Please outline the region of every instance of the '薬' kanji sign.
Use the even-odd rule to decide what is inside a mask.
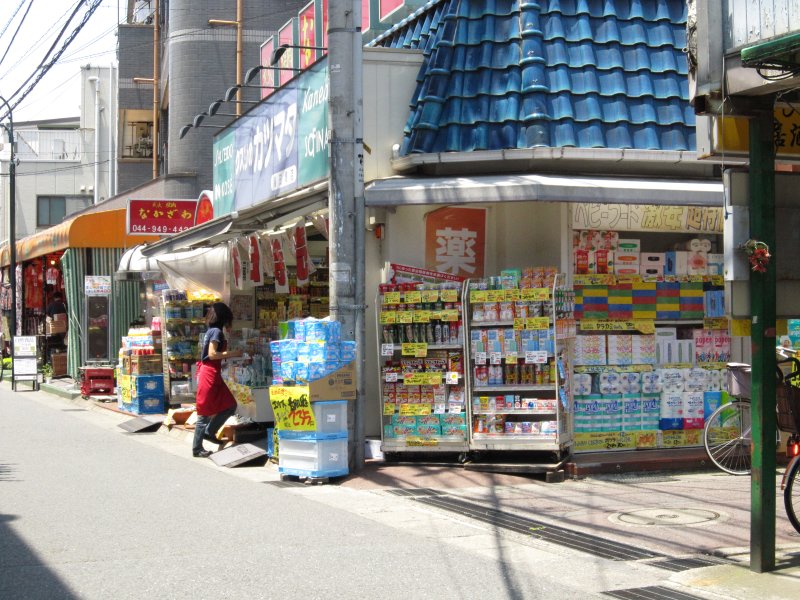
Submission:
[[[484,270],[486,211],[482,208],[465,208],[447,207],[432,211],[426,215],[425,263],[427,268],[463,277],[482,277]]]
[[[194,226],[197,200],[142,200],[132,199],[128,201],[127,214],[127,234],[132,235],[140,234],[174,235]]]

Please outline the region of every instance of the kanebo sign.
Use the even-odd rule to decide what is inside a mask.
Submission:
[[[329,88],[327,72],[327,57],[259,104],[215,137],[213,149],[214,218],[263,202],[325,178],[328,174],[328,108]]]

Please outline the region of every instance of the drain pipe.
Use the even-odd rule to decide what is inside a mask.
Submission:
[[[93,82],[95,87],[95,117],[94,140],[94,191],[93,205],[98,205],[100,173],[99,169],[100,139],[100,101],[99,76],[90,76],[88,79],[89,82]]]

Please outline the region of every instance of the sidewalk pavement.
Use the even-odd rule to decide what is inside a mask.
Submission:
[[[326,486],[307,486],[282,482],[274,464],[254,469],[230,468],[230,473],[286,486],[287,490],[378,519],[383,508],[375,510],[376,494],[382,504],[397,503],[401,515],[421,509],[439,514],[444,518],[485,527],[528,547],[593,554],[606,558],[618,553],[614,563],[620,578],[627,569],[644,565],[656,567],[666,574],[667,592],[678,590],[685,595],[663,595],[662,586],[646,586],[618,595],[603,591],[606,596],[625,598],[706,598],[784,600],[800,598],[800,534],[794,531],[784,514],[779,473],[776,479],[776,569],[766,574],[749,570],[750,477],[736,477],[701,467],[690,471],[630,472],[616,461],[609,462],[611,473],[596,473],[581,479],[548,484],[542,478],[468,470],[456,463],[387,463],[371,459],[361,471]],[[113,410],[116,406],[72,397],[65,401],[102,412],[122,422],[132,416]],[[189,454],[191,430],[159,429],[184,445],[174,451]],[[570,577],[590,577],[590,574],[570,573]]]

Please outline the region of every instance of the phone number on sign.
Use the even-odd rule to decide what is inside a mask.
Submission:
[[[148,233],[157,234],[178,233],[186,230],[191,227],[187,225],[142,225],[132,224],[130,229],[132,233]]]

